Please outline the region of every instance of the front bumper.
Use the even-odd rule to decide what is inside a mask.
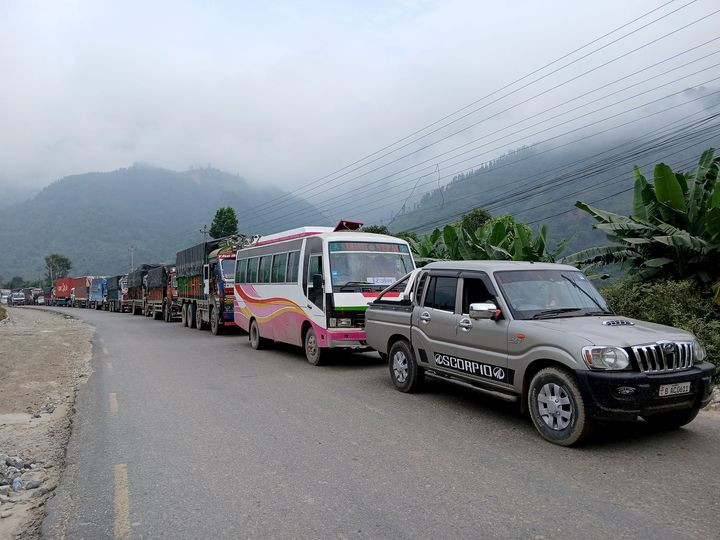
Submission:
[[[681,372],[652,375],[638,372],[605,372],[581,370],[576,371],[577,380],[590,417],[603,420],[628,420],[640,416],[645,416],[670,411],[704,406],[712,399],[712,379],[715,369],[713,365],[706,361]],[[658,397],[659,385],[686,382],[691,381],[690,393],[667,397]],[[636,390],[630,395],[620,395],[617,390],[620,387],[631,387]]]

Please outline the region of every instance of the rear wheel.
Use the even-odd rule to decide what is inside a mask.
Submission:
[[[188,304],[187,313],[188,328],[195,328],[196,317],[197,309],[197,305],[193,303]]]
[[[169,323],[172,319],[172,313],[171,304],[169,300],[167,300],[164,304],[163,314],[164,318],[164,321]]]
[[[195,311],[196,315],[195,326],[198,330],[204,330],[206,326],[206,324],[202,317],[202,310],[196,307]]]
[[[574,377],[565,371],[557,368],[545,368],[538,372],[533,378],[530,384],[527,397],[531,418],[536,428],[543,438],[558,445],[569,446],[581,443],[591,435],[594,425],[593,421],[588,417],[583,399]]]
[[[219,324],[219,318],[216,309],[211,309],[210,316],[210,327],[212,335],[218,335],[222,334],[223,326]]]
[[[187,327],[188,325],[188,319],[187,308],[188,304],[183,304],[181,310],[181,323],[183,327]]]
[[[249,336],[251,347],[256,350],[262,350],[266,345],[266,340],[260,336],[259,327],[257,322],[254,318],[250,324],[249,332]]]
[[[399,340],[392,344],[389,353],[389,368],[391,379],[396,388],[402,392],[409,393],[413,393],[420,389],[424,380],[424,371],[417,364],[410,344],[404,340]]]
[[[323,365],[327,360],[329,355],[329,351],[320,347],[318,343],[316,334],[314,329],[311,327],[307,329],[304,338],[304,350],[307,361],[312,365],[317,366]]]
[[[697,406],[692,408],[683,410],[667,412],[643,417],[644,420],[656,428],[668,430],[676,429],[692,422],[698,414],[700,409]]]

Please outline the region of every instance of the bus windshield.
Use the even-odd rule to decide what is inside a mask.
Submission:
[[[381,290],[394,283],[415,268],[407,245],[371,242],[329,242],[330,268],[333,292],[356,292],[364,289]]]
[[[234,281],[235,273],[235,266],[236,262],[235,259],[222,259],[221,262],[222,276],[225,281]]]

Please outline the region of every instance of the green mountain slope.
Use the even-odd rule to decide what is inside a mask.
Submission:
[[[134,261],[136,265],[145,262],[174,261],[177,250],[202,241],[201,227],[205,224],[209,227],[216,209],[221,206],[233,206],[238,216],[240,233],[252,234],[265,233],[254,228],[261,221],[273,219],[274,226],[280,229],[308,225],[271,211],[251,219],[245,219],[245,211],[284,193],[280,189],[255,187],[241,177],[213,169],[198,169],[182,172],[144,166],[135,166],[106,173],[91,173],[66,177],[53,183],[29,200],[4,209],[0,215],[0,276],[18,275],[28,278],[40,277],[44,274],[43,257],[50,252],[60,252],[70,257],[74,266],[72,273],[76,275],[109,275],[127,270],[129,263],[128,246],[135,245]],[[329,225],[328,219],[303,199],[295,199],[293,205],[315,215],[314,225]]]

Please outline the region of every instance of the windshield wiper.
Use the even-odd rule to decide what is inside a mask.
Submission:
[[[590,316],[607,315],[611,315],[615,314],[612,311],[608,310],[603,310],[599,311],[592,311],[584,313],[583,316]]]
[[[567,276],[561,273],[561,277],[565,279],[573,285],[577,289],[590,299],[600,310],[607,313],[607,310],[590,294],[577,284],[574,280]]]
[[[372,287],[373,285],[368,282],[364,281],[349,281],[340,287],[339,291],[342,292],[348,287],[352,288],[361,287]]]
[[[556,309],[545,310],[537,313],[530,318],[533,319],[538,319],[548,317],[555,315],[566,313],[580,311],[583,309],[581,308],[560,308]]]

